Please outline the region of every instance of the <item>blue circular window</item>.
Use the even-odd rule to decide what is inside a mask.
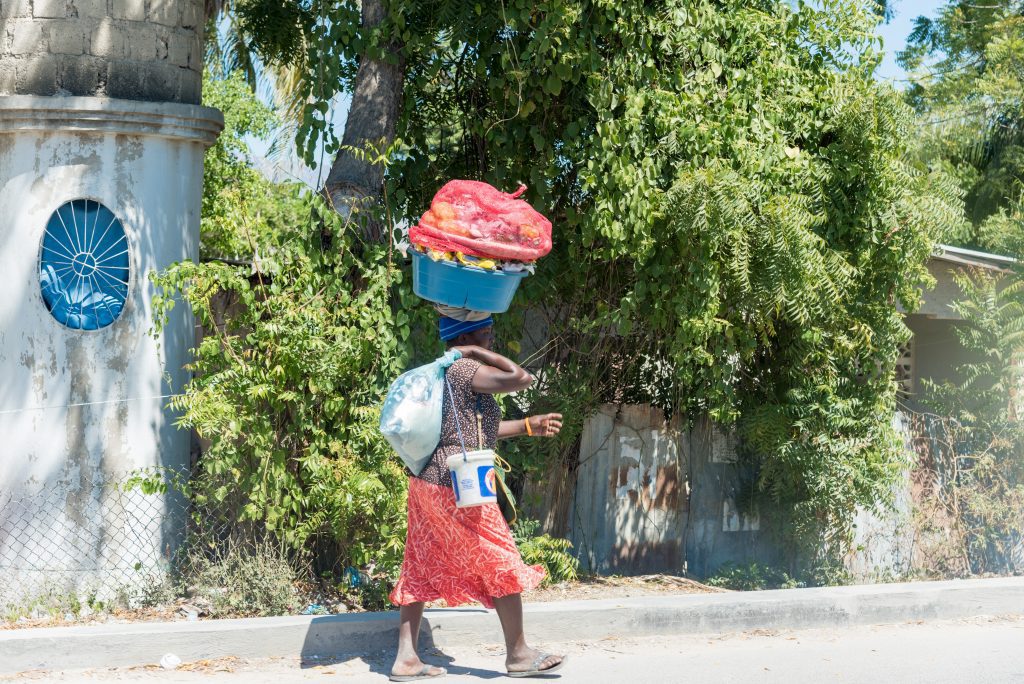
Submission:
[[[48,309],[57,321],[72,329],[97,330],[113,323],[123,310],[128,295],[129,267],[128,240],[122,224],[109,209],[95,201],[79,199],[68,202],[55,211],[48,222],[43,240],[40,261],[40,281],[43,299]]]

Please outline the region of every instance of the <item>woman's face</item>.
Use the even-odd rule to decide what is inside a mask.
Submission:
[[[488,327],[477,330],[470,333],[466,333],[460,336],[459,341],[459,345],[473,345],[481,347],[488,350],[492,349],[494,341],[493,326]]]

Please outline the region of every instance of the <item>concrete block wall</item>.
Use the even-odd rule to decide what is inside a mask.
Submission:
[[[99,96],[135,100],[199,104],[203,61],[203,0],[0,0],[0,94]]]

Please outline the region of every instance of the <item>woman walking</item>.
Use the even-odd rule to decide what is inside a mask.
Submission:
[[[497,439],[524,435],[546,437],[557,435],[561,427],[561,414],[549,414],[516,421],[501,421],[500,407],[492,395],[525,390],[534,378],[517,364],[493,351],[493,319],[466,315],[467,321],[442,316],[440,324],[441,339],[463,354],[446,372],[453,395],[444,402],[440,443],[423,471],[410,479],[408,502],[408,529],[404,559],[398,583],[390,596],[393,603],[401,607],[398,650],[391,674],[391,681],[408,681],[437,678],[446,675],[446,669],[423,664],[417,653],[417,640],[425,602],[442,599],[451,607],[475,600],[497,612],[506,641],[506,670],[511,677],[527,677],[555,672],[566,661],[564,656],[546,654],[528,646],[524,635],[521,593],[539,585],[546,574],[542,567],[524,564],[497,504],[457,509],[446,458],[462,451],[454,411],[465,438],[476,448],[478,438],[485,448],[494,448]]]

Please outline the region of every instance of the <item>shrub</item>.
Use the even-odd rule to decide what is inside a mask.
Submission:
[[[229,544],[219,551],[209,554],[199,547],[193,548],[188,555],[189,574],[181,578],[183,587],[190,598],[205,609],[211,617],[284,615],[296,612],[300,607],[295,585],[299,576],[289,560],[285,548],[268,541],[251,544]]]
[[[783,570],[754,562],[746,565],[737,565],[729,562],[722,566],[716,574],[706,580],[707,585],[735,590],[746,591],[772,589],[784,589],[801,587],[805,584],[790,576]]]
[[[568,581],[575,581],[578,577],[578,560],[568,552],[573,546],[567,539],[554,538],[546,534],[538,535],[539,521],[523,519],[513,525],[512,530],[514,538],[524,561],[530,565],[541,565],[546,569],[547,575],[544,584]]]

